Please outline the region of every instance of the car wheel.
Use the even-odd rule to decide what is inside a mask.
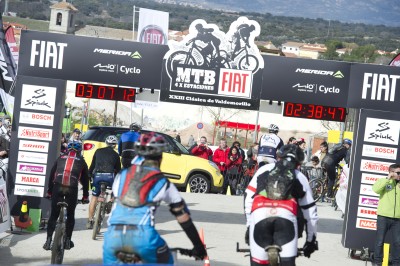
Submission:
[[[196,174],[192,176],[191,176],[189,180],[190,191],[193,193],[208,193],[210,190],[210,182],[207,178],[207,177],[201,174]]]

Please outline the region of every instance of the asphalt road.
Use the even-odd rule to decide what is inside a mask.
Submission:
[[[249,258],[244,256],[245,254],[236,252],[236,242],[239,242],[241,247],[248,248],[244,243],[245,223],[245,218],[243,214],[243,197],[208,194],[194,194],[182,193],[191,211],[192,217],[198,230],[203,229],[205,241],[212,266],[249,265]],[[317,266],[350,265],[366,265],[362,261],[350,259],[348,255],[348,250],[341,245],[341,235],[343,222],[340,211],[336,211],[326,203],[318,203],[318,210],[319,217],[318,232],[319,250],[310,259],[302,257],[298,258],[297,265]],[[50,252],[41,249],[46,237],[45,230],[38,233],[21,235],[0,234],[0,265],[45,265],[50,263]],[[75,244],[75,248],[65,252],[64,264],[102,264],[102,248],[103,240],[101,236],[95,241],[91,239],[91,230],[85,230],[88,205],[78,205],[76,212],[76,222],[75,229],[72,239]],[[161,206],[156,215],[157,229],[171,247],[178,247],[191,248],[190,242],[174,218],[169,212],[167,206]],[[178,265],[204,265],[203,262],[195,261],[187,257],[178,256]],[[302,247],[304,240],[300,240]]]

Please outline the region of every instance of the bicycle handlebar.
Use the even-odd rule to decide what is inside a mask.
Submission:
[[[193,254],[192,250],[188,249],[180,248],[170,248],[171,251],[175,251],[180,253],[182,255],[192,257],[193,255]]]
[[[246,248],[240,248],[239,246],[239,242],[237,242],[236,245],[236,252],[238,252],[249,253],[250,251],[250,249]],[[298,248],[297,251],[297,256],[303,256],[304,254],[303,248]]]

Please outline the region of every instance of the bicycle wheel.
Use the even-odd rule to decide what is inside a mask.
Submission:
[[[168,74],[171,75],[176,67],[177,64],[192,65],[196,65],[196,61],[194,57],[188,52],[181,51],[177,51],[177,52],[171,54],[171,55],[167,60],[167,61],[166,65]]]
[[[51,249],[52,253],[51,258],[51,264],[62,264],[64,254],[64,250],[65,230],[65,224],[63,221],[62,223],[58,223],[56,227],[54,239],[53,244]]]
[[[310,188],[311,186],[314,202],[318,202],[324,194],[325,192],[324,188],[324,184],[323,180],[316,178],[318,179],[311,179],[309,182]]]
[[[244,56],[240,59],[238,64],[238,68],[242,70],[249,70],[253,72],[253,73],[257,72],[259,64],[258,59],[253,55],[247,55],[247,59],[246,56]]]
[[[92,237],[93,240],[96,240],[97,235],[100,230],[101,226],[100,222],[101,216],[101,204],[103,203],[98,203],[97,202],[96,207],[94,218],[93,228]]]

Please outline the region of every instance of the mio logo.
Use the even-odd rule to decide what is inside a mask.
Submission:
[[[364,73],[363,85],[362,92],[362,99],[367,99],[368,93],[371,100],[381,100],[394,102],[395,98],[396,86],[397,80],[400,79],[400,75],[377,74],[375,73]]]
[[[224,69],[220,69],[219,83],[218,92],[219,95],[233,96],[238,97],[251,98],[252,72],[244,70]]]
[[[36,40],[32,40],[31,53],[30,62],[30,66],[34,67],[38,62],[38,66],[44,68],[62,69],[63,60],[64,54],[64,49],[69,44],[65,43],[60,43],[44,41]]]

